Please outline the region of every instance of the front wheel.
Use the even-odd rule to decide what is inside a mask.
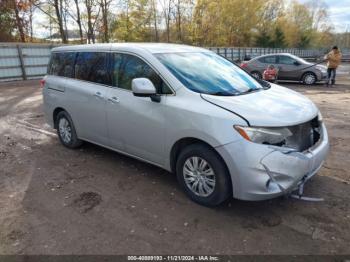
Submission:
[[[317,79],[316,78],[315,74],[314,74],[310,72],[311,73],[305,73],[302,79],[303,83],[303,84],[307,85],[311,85],[315,84]]]
[[[177,178],[181,186],[190,199],[202,205],[209,206],[214,206],[218,205],[227,199],[231,195],[231,182],[228,170],[223,161],[214,150],[207,146],[202,144],[193,144],[186,147],[180,154],[177,160],[176,167]]]
[[[60,142],[65,146],[69,148],[76,148],[82,145],[83,141],[79,139],[78,139],[74,125],[72,120],[68,113],[64,111],[62,111],[58,113],[56,120],[57,132]]]

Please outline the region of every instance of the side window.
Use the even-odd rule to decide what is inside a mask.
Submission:
[[[150,79],[156,88],[158,93],[163,94],[172,94],[171,90],[155,71],[147,64],[142,60],[136,56],[125,54],[114,54],[113,79],[113,85],[124,89],[131,90],[131,83],[134,78],[140,78],[142,77]]]
[[[49,70],[49,74],[59,76],[69,77],[73,77],[74,62],[75,58],[75,53],[71,52],[66,52],[68,53],[53,53],[51,57],[50,68]]]
[[[58,75],[61,76],[72,78],[74,75],[74,65],[76,53],[70,52],[66,53],[61,53],[60,56],[60,63],[61,63],[59,68]]]
[[[48,73],[51,75],[58,75],[59,69],[61,63],[60,62],[60,54],[58,53],[52,53],[51,58],[50,65],[50,69],[49,67]]]
[[[279,56],[279,64],[292,65],[293,65],[296,60],[288,56]]]
[[[107,53],[99,52],[82,52],[77,55],[75,67],[75,78],[78,79],[107,85],[111,85],[110,77],[108,71],[108,57]]]
[[[265,56],[267,57],[260,58],[259,61],[263,63],[270,64],[275,64],[276,62],[276,56]]]

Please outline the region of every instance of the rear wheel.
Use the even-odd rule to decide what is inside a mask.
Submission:
[[[317,79],[315,74],[311,72],[307,72],[309,73],[305,73],[303,76],[302,80],[303,84],[308,85],[312,85],[316,83]]]
[[[57,133],[60,141],[63,145],[69,148],[76,148],[82,145],[83,141],[79,139],[78,139],[74,125],[72,120],[68,113],[64,111],[60,111],[62,112],[59,112],[56,118]]]
[[[176,170],[178,181],[189,198],[198,203],[207,206],[214,206],[218,205],[227,199],[231,194],[231,182],[227,168],[223,161],[213,149],[205,145],[196,143],[188,146],[179,154],[176,165]]]
[[[258,79],[262,79],[262,74],[261,73],[257,71],[253,71],[252,73],[251,71],[251,75],[255,78]]]

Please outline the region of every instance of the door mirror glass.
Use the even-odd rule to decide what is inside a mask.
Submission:
[[[156,89],[152,82],[147,78],[134,78],[132,81],[131,85],[132,87],[132,91],[135,96],[146,97],[150,97],[156,95]]]

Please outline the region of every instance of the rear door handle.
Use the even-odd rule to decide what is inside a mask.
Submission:
[[[97,91],[98,92],[95,92],[94,96],[99,98],[103,98],[103,96],[101,92]]]
[[[110,101],[112,103],[119,103],[119,98],[115,96],[112,97],[107,99],[109,100],[107,101]]]

